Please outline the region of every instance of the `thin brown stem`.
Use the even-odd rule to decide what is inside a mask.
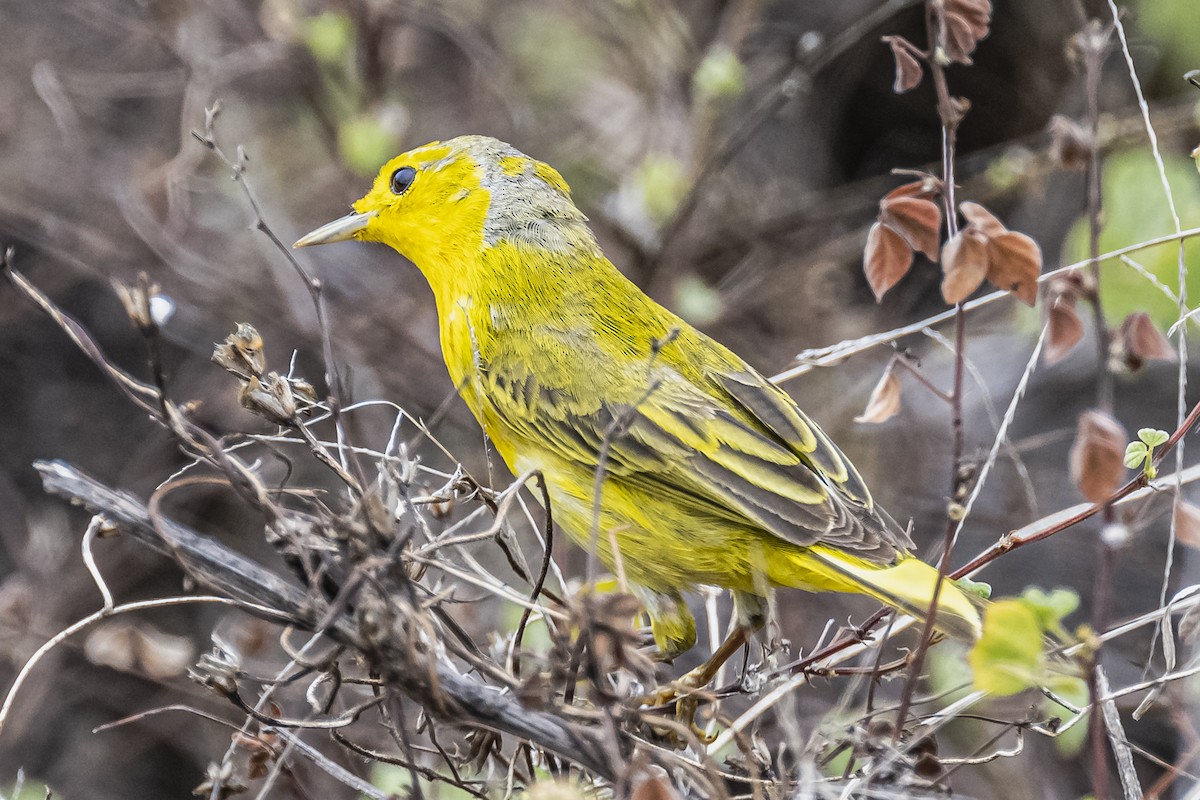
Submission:
[[[938,567],[938,574],[917,647],[912,654],[910,671],[900,701],[894,735],[895,741],[899,741],[905,725],[914,692],[922,670],[926,654],[934,635],[938,603],[944,582],[949,571],[958,523],[958,509],[964,484],[961,466],[964,448],[963,400],[965,367],[966,316],[962,302],[955,307],[955,352],[953,386],[951,397],[952,452],[950,497],[942,552]],[[954,162],[957,129],[963,115],[963,106],[949,92],[943,64],[936,55],[927,60],[937,97],[937,106],[942,125],[942,143],[943,201],[948,237],[953,238],[957,232]],[[930,52],[943,53],[947,33],[943,6],[937,2],[927,2],[926,7],[926,26]]]
[[[1109,34],[1097,19],[1087,21],[1076,37],[1083,58],[1087,125],[1089,142],[1087,166],[1087,200],[1089,227],[1089,259],[1085,294],[1092,308],[1097,352],[1097,407],[1106,414],[1112,414],[1114,402],[1114,378],[1110,356],[1111,333],[1108,327],[1100,295],[1100,239],[1103,228],[1102,189],[1102,166],[1099,148],[1100,82]],[[1102,536],[1097,539],[1097,575],[1093,586],[1092,613],[1092,630],[1101,631],[1105,628],[1114,564],[1113,546]],[[1099,799],[1107,796],[1109,781],[1107,741],[1103,714],[1092,714],[1089,723],[1093,795]],[[1089,691],[1092,697],[1098,697],[1098,669],[1101,657],[1101,643],[1097,642],[1086,667]],[[1102,513],[1106,526],[1115,521],[1112,502],[1103,504]]]

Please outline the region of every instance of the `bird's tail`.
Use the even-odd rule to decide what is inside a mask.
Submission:
[[[938,580],[938,570],[915,557],[905,556],[892,565],[878,565],[836,550],[817,546],[794,555],[795,567],[809,574],[804,582],[818,589],[866,594],[906,614],[922,619],[927,615]],[[935,628],[950,636],[972,642],[979,638],[982,628],[980,609],[984,601],[963,591],[954,580],[945,579],[938,594]]]

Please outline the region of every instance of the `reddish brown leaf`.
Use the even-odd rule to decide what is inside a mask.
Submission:
[[[943,187],[942,181],[933,175],[923,174],[922,178],[902,185],[889,192],[881,203],[881,208],[890,200],[903,197],[916,197],[928,200],[934,200],[940,197]]]
[[[981,205],[969,201],[958,204],[960,212],[970,225],[974,226],[981,232],[988,236],[996,236],[1008,230],[994,215]]]
[[[1049,365],[1055,364],[1067,356],[1081,340],[1083,335],[1083,325],[1076,311],[1073,301],[1061,294],[1056,296],[1049,308],[1048,319],[1049,330],[1045,348],[1045,362]]]
[[[1149,360],[1159,360],[1170,361],[1176,359],[1176,352],[1166,338],[1154,325],[1149,315],[1144,312],[1135,312],[1126,317],[1121,326],[1119,333],[1122,345],[1132,369],[1140,368],[1141,362]]]
[[[958,233],[946,243],[943,253],[943,272],[942,293],[946,302],[953,305],[963,301],[968,297],[981,285],[988,271],[987,240],[983,235],[968,228]]]
[[[946,36],[945,52],[950,61],[965,64],[971,64],[970,54],[974,51],[977,41],[971,22],[966,18],[948,11],[945,15]]]
[[[940,242],[941,224],[942,215],[939,206],[930,200],[916,197],[898,197],[896,198],[885,198],[881,205],[879,221],[900,234],[913,250],[924,253],[931,261],[937,262]]]
[[[864,272],[877,301],[905,275],[911,267],[914,256],[913,251],[901,235],[877,221],[870,229],[864,255]]]
[[[900,379],[893,367],[889,366],[885,371],[873,389],[866,406],[862,414],[854,418],[856,422],[874,424],[881,423],[896,415],[901,407],[902,386]]]
[[[1080,416],[1075,440],[1070,452],[1070,475],[1084,496],[1093,503],[1106,501],[1119,486],[1125,474],[1123,459],[1128,437],[1124,428],[1114,417],[1100,410],[1088,410]]]
[[[1181,501],[1176,504],[1174,516],[1176,538],[1180,542],[1190,547],[1200,549],[1200,509],[1188,502]]]
[[[646,778],[636,785],[630,795],[630,800],[681,800],[681,795],[662,777],[655,775]]]
[[[944,17],[946,29],[946,55],[953,61],[966,64],[971,63],[969,57],[976,47],[979,41],[988,35],[991,12],[990,3],[976,0],[947,0],[944,6],[945,10]]]
[[[1035,305],[1038,291],[1038,278],[1041,272],[1042,261],[1040,248],[1033,239],[1019,232],[1009,231],[989,238],[988,251],[988,279],[1000,289],[1010,291],[1029,306]]]
[[[1053,115],[1048,127],[1051,139],[1049,154],[1052,160],[1065,169],[1082,169],[1086,167],[1092,151],[1092,138],[1086,130],[1074,120],[1062,115]]]
[[[981,39],[987,36],[992,12],[990,0],[946,0],[945,5],[946,9],[955,13],[969,20],[977,34],[977,38]]]
[[[946,0],[946,6],[948,10],[970,19],[973,24],[980,25],[985,30],[978,38],[982,38],[986,33],[986,29],[991,21],[991,0]]]
[[[883,41],[888,44],[891,49],[895,63],[895,77],[893,87],[895,93],[902,94],[916,87],[922,79],[923,71],[920,63],[912,51],[914,47],[901,37],[896,36],[883,36]]]

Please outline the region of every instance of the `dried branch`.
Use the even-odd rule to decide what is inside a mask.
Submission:
[[[159,552],[186,562],[190,573],[228,596],[278,611],[274,616],[255,612],[273,622],[283,621],[310,630],[322,629],[333,640],[368,654],[391,683],[446,723],[468,725],[506,733],[525,739],[609,780],[617,780],[622,765],[611,763],[596,733],[547,713],[524,708],[513,695],[501,692],[439,664],[434,665],[436,687],[425,672],[423,659],[415,660],[407,641],[365,639],[353,617],[343,612],[322,626],[321,617],[307,593],[238,553],[178,523],[164,518],[159,526],[171,543],[160,540],[145,504],[128,494],[110,489],[63,462],[38,462],[36,466],[46,490],[105,516],[124,533]]]

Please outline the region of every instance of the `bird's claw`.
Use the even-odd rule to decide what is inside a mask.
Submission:
[[[655,692],[642,698],[641,706],[660,707],[674,703],[676,708],[675,721],[678,725],[685,726],[703,744],[709,744],[716,738],[696,724],[694,717],[701,700],[700,693],[709,680],[702,666],[687,673],[683,676],[660,688]],[[676,745],[682,747],[688,744],[680,735],[677,727],[673,726],[663,731],[664,735]]]

